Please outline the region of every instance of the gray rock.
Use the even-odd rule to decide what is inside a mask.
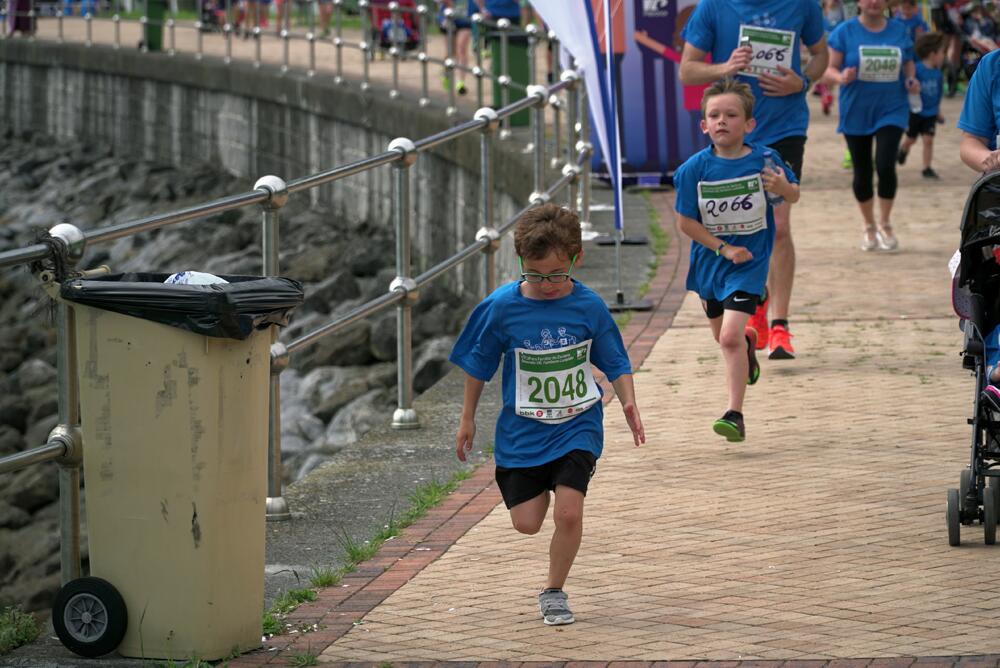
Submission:
[[[16,453],[24,449],[24,440],[20,432],[14,427],[7,425],[0,425],[0,457]]]
[[[61,585],[60,574],[56,573],[38,578],[23,579],[4,588],[0,596],[0,608],[11,606],[19,606],[24,612],[42,612],[50,610],[54,599]]]
[[[4,496],[8,503],[27,512],[32,513],[58,499],[59,493],[58,477],[55,464],[48,463],[30,466],[12,475],[12,479]]]
[[[414,369],[413,386],[415,392],[421,393],[429,388],[446,373],[449,363],[448,359],[454,340],[451,336],[442,336],[430,340],[423,345],[414,362]]]
[[[369,345],[373,358],[382,361],[394,361],[397,357],[397,318],[395,312],[388,312],[371,321],[369,337],[370,341]]]
[[[47,443],[49,434],[58,423],[58,415],[51,415],[37,421],[33,424],[30,424],[25,435],[26,446],[29,448],[39,447]]]
[[[328,426],[324,436],[326,448],[338,448],[356,441],[364,434],[377,425],[385,423],[391,419],[393,404],[387,391],[383,389],[375,389],[359,397],[340,410]]]
[[[0,529],[18,529],[27,525],[31,520],[31,514],[23,509],[0,500]]]
[[[321,366],[345,366],[366,364],[374,360],[368,346],[369,332],[366,323],[360,323],[350,327],[343,331],[323,337],[300,353],[292,357],[291,363],[293,367],[300,370],[313,368]]]
[[[360,296],[361,290],[357,280],[349,271],[343,270],[337,272],[328,278],[316,284],[307,287],[304,308],[322,312],[329,312],[337,304],[344,301],[354,299]]]
[[[31,407],[29,403],[24,397],[11,394],[0,395],[0,425],[5,425],[23,433],[27,426],[27,420]]]
[[[302,385],[302,393],[306,398],[313,413],[321,420],[328,421],[338,410],[369,390],[368,381],[359,374],[352,373],[350,369],[339,367],[320,367],[310,372],[304,377]]]
[[[55,368],[44,361],[39,359],[31,359],[26,361],[18,368],[17,373],[18,382],[22,390],[26,390],[51,384],[56,380],[57,372]]]

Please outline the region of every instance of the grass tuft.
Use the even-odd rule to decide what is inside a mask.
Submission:
[[[26,613],[15,607],[6,607],[0,614],[0,655],[6,654],[16,648],[34,641],[40,632],[37,621],[33,615]]]

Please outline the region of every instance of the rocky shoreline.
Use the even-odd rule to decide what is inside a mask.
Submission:
[[[66,221],[86,230],[136,219],[249,190],[253,185],[227,175],[211,164],[191,165],[185,169],[116,157],[109,148],[62,142],[43,135],[5,135],[0,153],[0,250],[30,245],[56,223]],[[377,424],[387,421],[395,405],[396,314],[392,311],[321,340],[294,357],[282,377],[282,453],[286,483],[297,480]],[[293,339],[384,293],[395,274],[392,231],[371,221],[338,221],[293,199],[282,211],[280,274],[303,282],[308,298],[281,336],[285,340]],[[46,296],[25,267],[0,271],[0,317],[5,335],[0,339],[0,457],[42,444],[57,420],[54,332]],[[16,604],[29,611],[47,609],[59,584],[58,486],[56,465],[47,463],[0,477],[0,607]],[[256,208],[246,208],[88,248],[80,267],[108,264],[115,271],[179,271],[191,269],[220,274],[260,275],[260,215]],[[414,309],[414,388],[419,394],[445,374],[451,344],[472,302],[439,283],[423,291]]]

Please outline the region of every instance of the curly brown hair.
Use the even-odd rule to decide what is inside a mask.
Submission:
[[[579,216],[570,210],[552,203],[548,203],[530,209],[522,214],[517,223],[514,232],[514,243],[517,254],[522,258],[536,260],[544,259],[552,251],[563,254],[569,259],[582,251],[582,237]]]

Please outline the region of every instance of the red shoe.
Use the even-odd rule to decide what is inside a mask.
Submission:
[[[794,349],[790,340],[792,337],[787,328],[781,325],[775,325],[770,330],[769,336],[770,350],[769,359],[794,359]]]
[[[823,94],[821,98],[821,102],[822,108],[824,115],[830,115],[833,99],[833,95],[828,91]]]
[[[765,294],[764,300],[757,307],[753,315],[749,318],[747,326],[756,331],[756,350],[762,350],[767,347],[769,338],[767,311],[769,297]]]

